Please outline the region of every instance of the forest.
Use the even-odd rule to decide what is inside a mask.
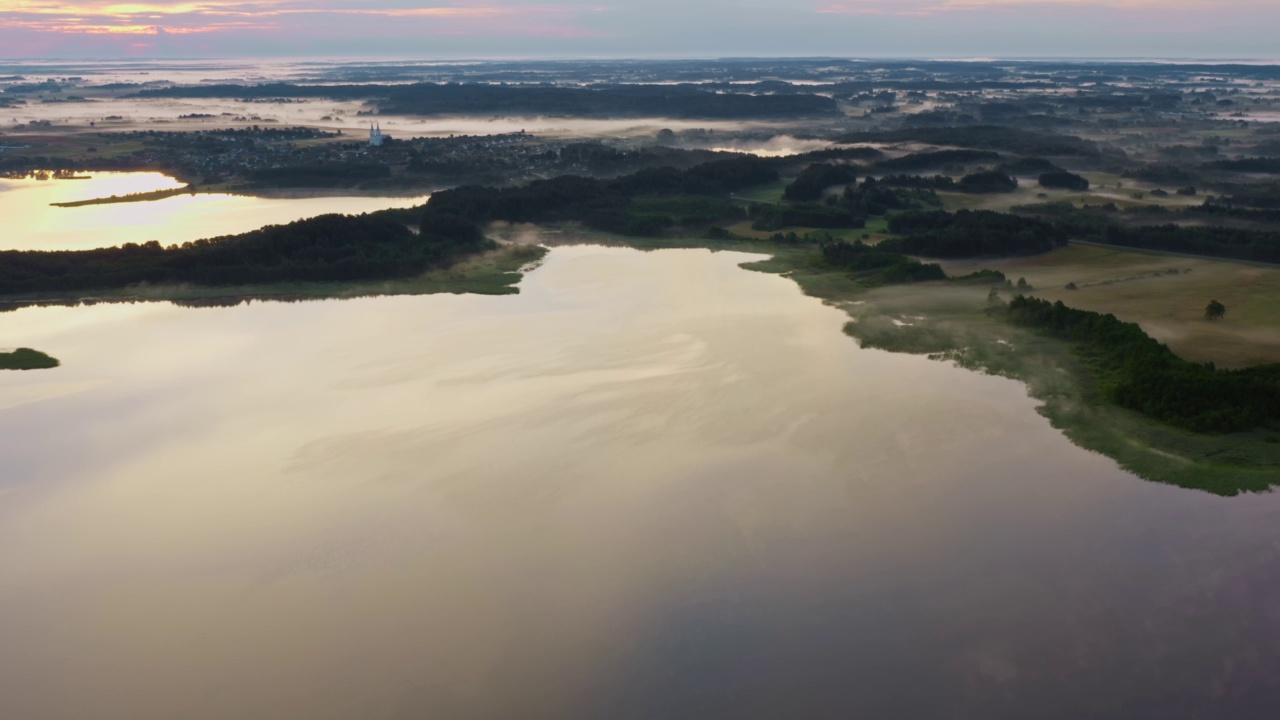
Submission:
[[[984,150],[935,150],[915,153],[878,162],[873,166],[877,172],[901,172],[918,171],[952,165],[963,165],[998,161],[1001,157],[998,153]]]
[[[952,177],[944,175],[923,176],[902,174],[904,175],[886,175],[879,178],[878,182],[883,186],[931,189],[935,190],[956,191],[956,182]]]
[[[339,281],[404,277],[450,264],[468,255],[493,247],[474,225],[452,216],[438,215],[423,218],[421,233],[414,233],[402,223],[379,215],[327,215],[232,236],[222,237],[165,247],[155,241],[93,250],[70,251],[0,251],[0,294],[120,288],[143,283],[152,284],[192,283],[206,285],[222,285],[306,281]]]
[[[439,214],[455,215],[474,223],[498,222],[551,222],[578,221],[594,229],[631,235],[653,235],[675,225],[695,226],[723,220],[738,220],[746,217],[740,206],[723,199],[728,193],[777,180],[778,174],[771,162],[753,157],[739,157],[705,163],[686,170],[656,168],[613,179],[599,179],[571,176],[534,181],[523,186],[502,188],[465,186],[434,194],[426,207],[427,216]],[[664,198],[663,202],[641,202],[642,198]],[[694,206],[700,211],[691,215],[685,211]],[[695,204],[693,198],[703,198]]]
[[[922,186],[895,186],[890,182],[869,177],[860,184],[846,187],[842,194],[828,198],[829,204],[844,207],[857,216],[882,216],[893,210],[915,210],[941,207],[942,201],[933,190]]]
[[[1129,227],[1117,225],[1109,225],[1099,234],[1083,236],[1079,238],[1119,246],[1264,262],[1280,262],[1280,233],[1218,226],[1184,226],[1165,224],[1166,225]]]
[[[820,248],[824,262],[832,267],[857,273],[864,273],[863,282],[873,285],[906,283],[948,279],[945,273],[938,264],[924,264],[914,259],[898,253],[884,251],[883,244],[872,247],[857,239],[852,243],[840,240],[823,242]]]
[[[879,246],[894,252],[942,258],[966,258],[1029,255],[1048,251],[1066,244],[1067,234],[1059,228],[1042,220],[983,210],[961,210],[955,213],[940,211],[914,211],[891,216],[888,229],[901,237],[883,241]]]
[[[1225,370],[1181,359],[1168,348],[1147,335],[1137,324],[1123,322],[1111,315],[1073,309],[1062,303],[1018,296],[1009,303],[1007,314],[1009,321],[1043,335],[1071,342],[1079,358],[1095,375],[1101,392],[1110,401],[1167,424],[1200,433],[1226,433],[1247,431],[1260,427],[1276,427],[1280,422],[1280,364],[1254,367],[1242,370]]]
[[[1144,216],[1165,217],[1223,216],[1262,222],[1276,222],[1275,211],[1238,208],[1207,200],[1203,205],[1178,210],[1139,208],[1130,209],[1120,217],[1120,210],[1114,206],[1077,208],[1066,202],[1043,203],[1014,207],[1015,212],[1024,217],[1030,216],[1044,220],[1071,239],[1125,247],[1258,262],[1280,263],[1280,232],[1218,225],[1168,223],[1141,225],[1131,224],[1136,220],[1147,220]]]
[[[811,203],[793,203],[789,204],[752,204],[748,211],[752,221],[752,228],[756,230],[771,231],[789,227],[799,227],[833,229],[842,228],[860,228],[865,226],[866,216],[853,213],[848,208]]]
[[[826,188],[839,185],[848,185],[856,180],[856,171],[847,165],[835,165],[824,163],[814,163],[805,168],[794,181],[785,187],[783,198],[789,201],[814,201],[822,198]]]
[[[1019,186],[1016,179],[998,170],[986,170],[963,176],[957,184],[957,188],[962,192],[978,194],[1014,192]]]
[[[1231,172],[1270,174],[1280,174],[1280,158],[1272,157],[1261,157],[1257,158],[1244,158],[1233,160],[1224,160],[1208,163],[1205,167],[1210,169]]]
[[[1066,171],[1050,171],[1039,174],[1038,181],[1042,187],[1078,191],[1087,191],[1090,187],[1089,181],[1082,176]]]

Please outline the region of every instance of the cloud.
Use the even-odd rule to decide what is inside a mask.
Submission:
[[[315,29],[327,24],[334,29],[346,28],[353,19],[381,20],[386,25],[379,30],[393,34],[410,29],[428,34],[467,34],[484,32],[502,35],[554,36],[575,37],[593,34],[577,22],[584,15],[603,11],[601,7],[551,4],[514,4],[498,0],[488,3],[457,3],[425,6],[392,0],[371,3],[348,0],[223,0],[128,3],[97,1],[49,2],[41,0],[5,0],[0,6],[0,29],[64,35],[153,35],[161,30],[173,34],[240,33],[254,31],[287,31]]]
[[[920,56],[1081,55],[1166,57],[1172,55],[1224,56],[1275,55],[1272,30],[1280,20],[1280,3],[1270,0],[767,0],[0,0],[0,57],[57,56],[100,57],[148,51],[183,57],[250,56],[514,57],[767,55]]]
[[[1046,10],[1050,9],[1119,11],[1152,10],[1164,12],[1181,10],[1222,8],[1222,3],[1205,0],[837,0],[816,6],[815,13],[824,14],[927,16],[946,13],[1009,10]]]

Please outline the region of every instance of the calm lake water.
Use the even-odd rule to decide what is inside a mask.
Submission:
[[[86,249],[157,240],[165,245],[251,231],[269,224],[281,224],[328,213],[360,214],[394,207],[412,207],[426,203],[427,197],[386,198],[382,197],[264,198],[219,194],[177,196],[150,202],[94,205],[70,208],[50,207],[53,204],[183,187],[182,183],[159,173],[86,173],[90,180],[12,180],[0,178],[0,218],[4,219],[0,237],[0,249]]]
[[[39,720],[454,718],[1257,718],[1272,715],[1280,696],[1280,496],[1224,499],[1143,482],[1071,444],[1037,415],[1021,384],[910,356],[861,349],[840,330],[847,316],[806,297],[787,279],[740,270],[741,254],[561,247],[524,280],[519,297],[427,296],[195,309],[156,304],[30,309],[0,315],[0,344],[37,346],[65,362],[58,370],[0,375],[0,718]]]

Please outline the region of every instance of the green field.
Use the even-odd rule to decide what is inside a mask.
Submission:
[[[851,241],[855,239],[860,239],[870,244],[874,244],[891,236],[887,229],[888,221],[884,218],[873,218],[868,220],[864,228],[850,229],[825,229],[796,226],[786,227],[776,231],[768,231],[756,230],[751,227],[751,221],[742,221],[726,227],[733,233],[745,237],[765,240],[780,232],[784,234],[793,232],[802,236],[809,233],[826,233],[834,237]]]
[[[38,134],[18,134],[6,136],[5,143],[15,145],[29,145],[29,148],[9,152],[14,156],[36,156],[67,160],[85,160],[111,158],[130,155],[143,149],[144,145],[141,141],[129,138],[125,139],[105,138],[96,133]]]
[[[785,188],[791,181],[784,179],[777,182],[748,189],[738,193],[734,193],[732,198],[754,202],[775,203],[782,202]]]

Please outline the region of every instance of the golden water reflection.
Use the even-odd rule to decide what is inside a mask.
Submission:
[[[115,246],[130,242],[141,243],[156,240],[165,245],[251,231],[270,224],[280,224],[328,213],[357,214],[391,208],[411,207],[424,204],[428,197],[337,197],[263,198],[222,194],[180,195],[153,201],[53,208],[51,204],[127,195],[183,187],[182,183],[160,173],[85,173],[90,179],[17,180],[0,178],[0,213],[5,229],[0,234],[0,250],[73,250]]]

